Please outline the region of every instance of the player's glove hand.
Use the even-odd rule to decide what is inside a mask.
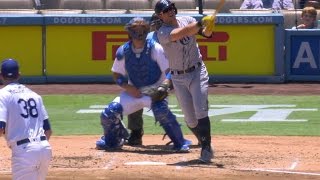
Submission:
[[[145,93],[148,94],[151,98],[153,103],[154,102],[161,101],[165,99],[168,95],[169,87],[167,84],[162,84],[156,88],[152,88],[148,90],[149,91]]]

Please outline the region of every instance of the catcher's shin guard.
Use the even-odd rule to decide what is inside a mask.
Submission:
[[[180,124],[177,122],[176,117],[168,108],[167,102],[165,101],[160,101],[152,104],[152,109],[157,122],[158,121],[165,131],[165,132],[169,137],[170,138],[174,145],[173,149],[179,152],[188,152],[189,150],[189,146],[190,144],[186,142],[183,136],[181,129]]]

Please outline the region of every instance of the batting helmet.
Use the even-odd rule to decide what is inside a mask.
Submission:
[[[2,61],[1,66],[1,73],[4,78],[8,78],[13,79],[18,77],[19,73],[19,65],[17,61],[13,59],[6,59]]]
[[[167,11],[172,9],[176,12],[174,13],[177,14],[177,8],[175,7],[175,3],[170,2],[172,1],[166,0],[160,0],[156,3],[155,8],[155,10],[154,8],[156,14],[160,14],[162,12],[167,10]]]
[[[144,18],[140,17],[136,17],[129,21],[130,22],[126,24],[125,29],[126,30],[127,30],[129,34],[129,38],[141,40],[145,40],[150,30],[149,23]]]

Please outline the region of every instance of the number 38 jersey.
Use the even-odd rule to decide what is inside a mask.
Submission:
[[[44,120],[48,119],[48,115],[45,109],[41,96],[31,90],[24,85],[15,83],[11,83],[4,87],[0,91],[0,121],[6,122],[5,133],[5,137],[7,140],[9,146],[13,143],[22,139],[36,137],[44,136],[43,123]]]

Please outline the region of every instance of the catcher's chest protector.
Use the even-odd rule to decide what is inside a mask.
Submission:
[[[124,45],[125,65],[126,71],[127,69],[128,76],[133,85],[138,88],[154,84],[155,83],[160,79],[161,75],[161,70],[159,66],[156,61],[153,60],[151,56],[151,51],[154,47],[154,41],[152,40],[147,40],[147,42],[146,42],[143,50],[139,56],[135,53],[132,50],[132,42],[128,42]]]

